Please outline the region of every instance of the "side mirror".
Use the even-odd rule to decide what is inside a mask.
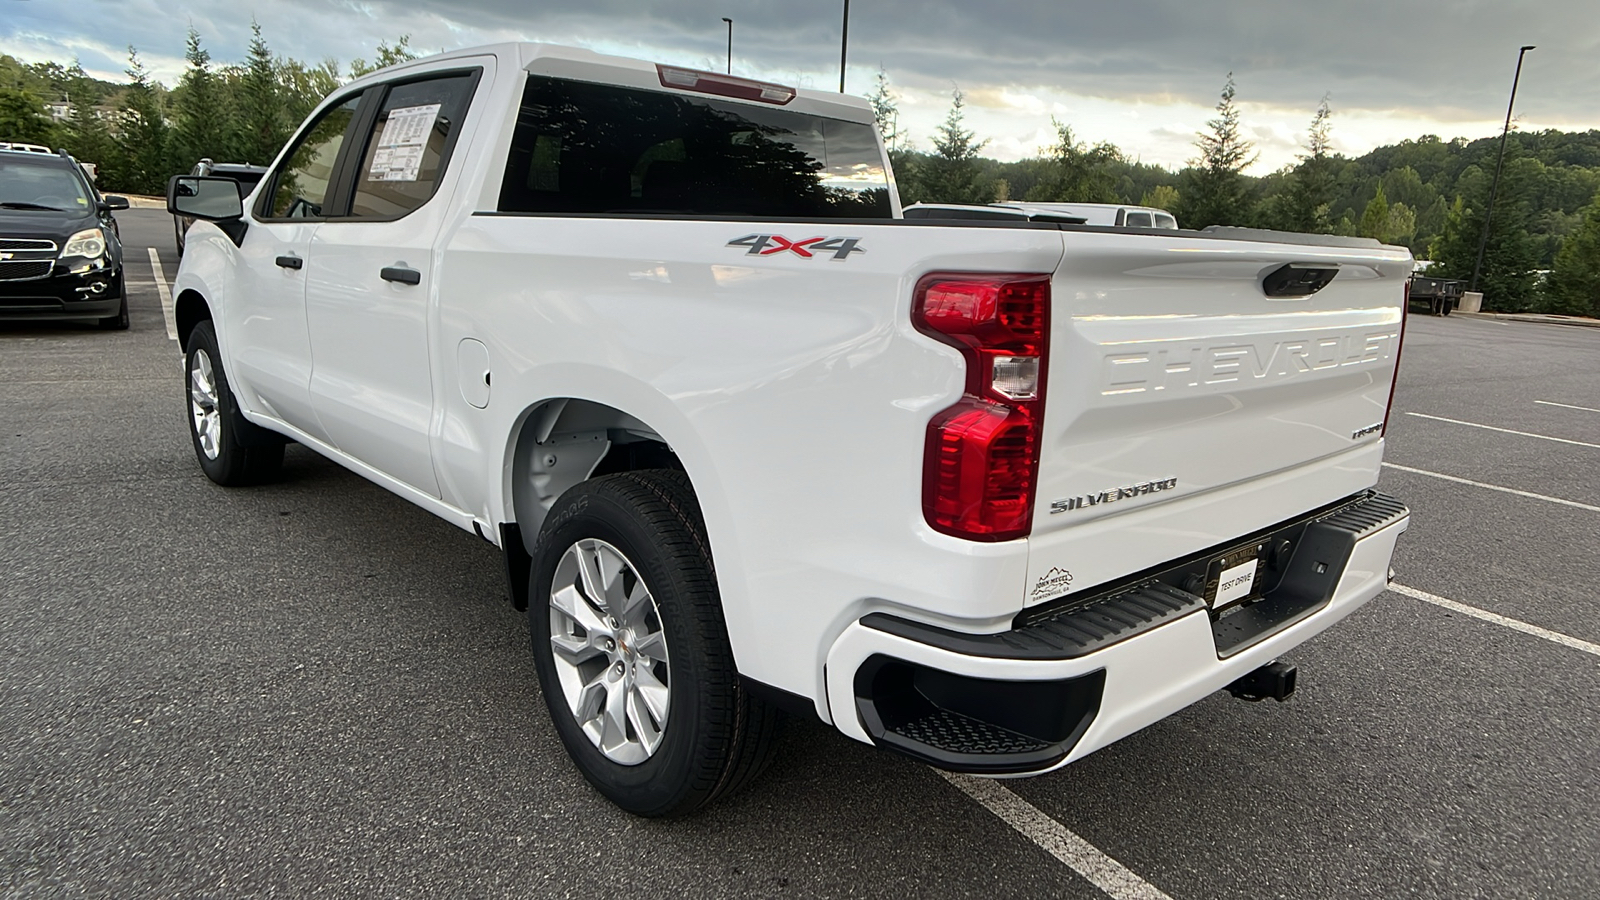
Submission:
[[[102,198],[106,209],[111,211],[126,210],[130,208],[129,200],[125,197],[113,195],[107,195]]]
[[[243,217],[243,206],[236,183],[233,179],[201,176],[179,175],[170,179],[167,195],[167,209],[172,214],[213,221],[237,220]]]

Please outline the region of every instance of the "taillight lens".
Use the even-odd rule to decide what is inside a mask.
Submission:
[[[923,499],[925,519],[935,531],[980,542],[1009,540],[1029,535],[1038,474],[1049,327],[1050,286],[1049,275],[935,274],[920,279],[914,295],[913,322],[918,330],[960,350],[966,360],[966,390],[960,401],[936,415],[928,425],[925,449]]]
[[[1398,385],[1399,368],[1403,346],[1403,341],[1406,322],[1409,316],[1409,295],[1411,284],[1409,278],[1404,287],[1399,333],[1394,352],[1395,365],[1380,436],[1386,436],[1387,429]]]

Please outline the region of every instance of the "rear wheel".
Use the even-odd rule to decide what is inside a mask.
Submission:
[[[282,438],[246,420],[238,409],[224,372],[212,322],[206,319],[195,326],[189,337],[185,355],[188,389],[190,431],[198,462],[207,476],[218,485],[233,486],[256,484],[273,479],[281,468],[284,446]]]
[[[684,815],[749,783],[770,761],[780,713],[744,690],[735,667],[700,511],[686,476],[673,470],[645,470],[599,477],[568,490],[551,509],[533,552],[529,611],[534,653],[543,693],[558,735],[585,778],[617,806],[643,817]]]

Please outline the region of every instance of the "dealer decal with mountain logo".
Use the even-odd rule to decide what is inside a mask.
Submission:
[[[1030,594],[1029,602],[1033,603],[1069,592],[1074,577],[1070,571],[1057,567],[1052,567],[1038,579]]]

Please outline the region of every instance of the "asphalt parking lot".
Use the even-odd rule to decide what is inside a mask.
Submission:
[[[20,897],[382,896],[827,897],[1591,897],[1600,896],[1600,627],[1594,572],[1600,553],[1600,329],[1418,316],[1409,321],[1382,488],[1410,504],[1414,518],[1395,559],[1399,586],[1288,658],[1300,667],[1300,693],[1288,704],[1247,704],[1220,694],[1051,776],[1013,782],[985,795],[1021,813],[1007,822],[932,769],[857,744],[816,723],[791,722],[777,764],[750,790],[683,822],[639,821],[607,805],[569,765],[539,701],[524,618],[510,608],[494,548],[294,445],[281,484],[239,491],[212,486],[192,460],[178,351],[168,336],[147,247],[176,272],[170,217],[153,209],[119,215],[128,249],[132,330],[0,323],[0,895]],[[1125,867],[1092,883],[1096,852]]]

